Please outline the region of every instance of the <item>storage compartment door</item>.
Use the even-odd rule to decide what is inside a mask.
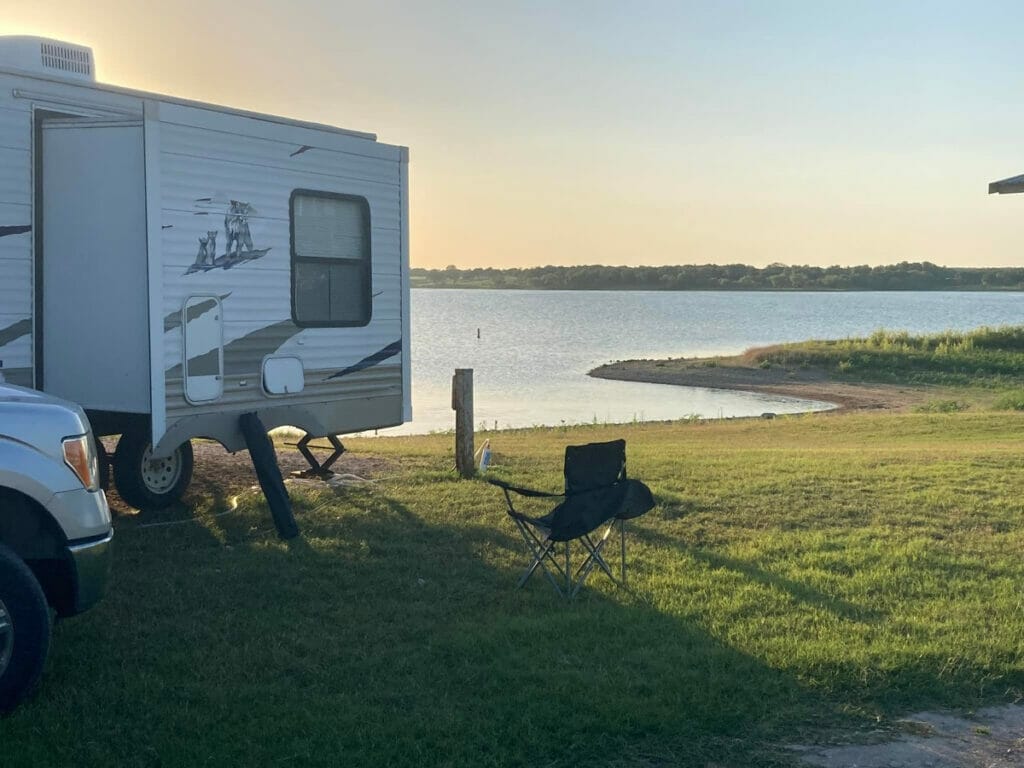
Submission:
[[[303,392],[305,375],[303,363],[298,357],[290,356],[269,356],[264,358],[262,379],[264,393],[268,395],[276,395],[297,394]]]
[[[42,240],[38,266],[37,307],[41,306],[40,325],[42,390],[79,403],[88,409],[135,413],[150,413],[150,368],[148,316],[146,209],[143,133],[141,122],[82,120],[43,121],[41,174]]]
[[[223,392],[223,315],[220,299],[216,296],[191,296],[185,301],[182,311],[182,322],[184,345],[183,350],[185,397],[188,402],[194,404],[205,403],[219,399]]]

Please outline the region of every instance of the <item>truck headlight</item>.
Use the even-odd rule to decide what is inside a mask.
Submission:
[[[64,461],[79,479],[85,488],[91,491],[97,490],[99,486],[99,473],[97,456],[91,435],[87,434],[78,436],[64,438],[62,442]]]

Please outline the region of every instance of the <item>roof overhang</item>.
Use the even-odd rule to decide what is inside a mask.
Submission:
[[[1024,192],[1024,174],[990,183],[988,188],[989,194],[1003,194],[1020,193]]]

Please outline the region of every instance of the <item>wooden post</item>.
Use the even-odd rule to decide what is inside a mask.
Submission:
[[[474,458],[473,406],[473,369],[456,369],[452,382],[452,407],[456,414],[456,442],[455,446],[456,462],[456,468],[462,477],[467,478],[475,475]]]

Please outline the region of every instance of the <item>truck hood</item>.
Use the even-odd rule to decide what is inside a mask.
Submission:
[[[75,408],[75,405],[63,400],[39,391],[3,382],[0,382],[0,403],[8,402],[54,403],[63,405],[67,407]]]
[[[59,440],[66,437],[84,434],[90,431],[86,416],[78,405],[44,393],[10,384],[2,383],[0,387],[0,439],[10,439],[27,444],[62,461],[62,447]]]

